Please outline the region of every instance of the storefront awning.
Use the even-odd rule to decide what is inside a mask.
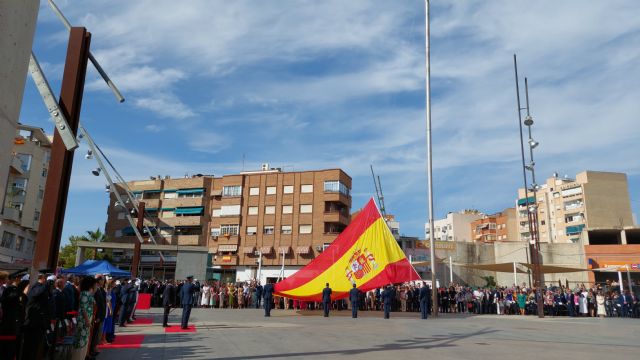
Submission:
[[[147,190],[143,190],[144,193],[159,193],[162,191],[159,189],[151,189]]]
[[[296,249],[296,253],[299,254],[307,254],[311,253],[311,246],[298,246]]]
[[[518,200],[518,205],[521,206],[526,205],[528,201],[529,204],[535,204],[535,199],[534,197],[530,197],[528,198],[522,198]]]
[[[542,265],[542,270],[545,274],[556,273],[561,273],[580,272],[589,271],[589,269],[579,268],[567,266],[546,265]],[[533,270],[536,264],[524,263],[519,263],[528,268]]]
[[[164,189],[163,191],[166,193],[173,193],[177,192],[177,189]]]
[[[514,262],[509,262],[507,263],[503,263],[481,264],[465,264],[455,263],[452,265],[480,270],[503,272],[514,273]],[[516,268],[516,272],[521,273],[527,273],[517,267]]]
[[[217,251],[220,252],[236,252],[238,247],[238,245],[236,244],[221,244],[220,246],[219,244]]]
[[[243,249],[243,254],[253,254],[255,251],[255,246],[245,246]]]

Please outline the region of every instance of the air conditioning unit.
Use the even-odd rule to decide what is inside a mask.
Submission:
[[[269,169],[269,163],[263,163],[261,167],[261,170],[264,171],[268,171]]]
[[[260,251],[254,251],[254,253],[252,253],[256,256],[259,256],[260,255]]]
[[[259,263],[260,261],[260,259],[255,259],[255,263]]]
[[[213,235],[212,238],[214,239],[218,239],[218,236],[217,235]]]
[[[324,251],[323,250],[323,246],[322,245],[318,245],[317,247],[316,245],[316,250],[320,252]]]

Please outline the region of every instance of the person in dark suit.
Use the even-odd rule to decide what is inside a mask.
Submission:
[[[44,270],[38,277],[38,280],[28,292],[27,296],[26,315],[23,330],[22,359],[43,359],[45,352],[45,337],[47,329],[53,316],[53,305],[51,307],[52,285],[48,284],[47,277]]]
[[[121,302],[119,317],[119,327],[126,327],[126,323],[129,318],[131,309],[129,304],[130,302],[129,298],[133,292],[133,285],[130,279],[120,290],[120,304]]]
[[[183,309],[182,314],[181,329],[187,329],[192,306],[193,299],[193,295],[196,289],[193,283],[193,276],[189,275],[191,276],[187,276],[187,280],[184,284],[181,289],[180,296],[182,300],[182,307]]]
[[[168,327],[168,318],[170,310],[175,304],[176,289],[174,285],[173,280],[168,280],[164,288],[162,295],[162,304],[164,308],[163,323],[163,327]]]
[[[357,318],[357,314],[359,306],[360,291],[356,288],[356,283],[353,283],[353,286],[349,293],[349,299],[351,303],[352,313],[352,318]]]
[[[71,313],[77,311],[78,307],[78,301],[79,295],[73,283],[74,279],[74,275],[68,275],[66,283],[64,287],[63,292],[65,299],[66,308],[65,313],[69,319],[74,316]]]
[[[386,287],[381,296],[382,296],[384,312],[384,319],[389,319],[391,308],[393,303],[395,299],[395,291],[393,290],[393,286],[391,283],[390,285]]]
[[[104,320],[106,316],[106,291],[104,290],[105,280],[101,275],[96,275],[97,287],[94,294],[95,304],[95,310],[93,319],[92,336],[91,347],[89,353],[91,357],[95,357],[98,353],[98,346],[102,337],[102,332]]]
[[[272,283],[268,282],[267,282],[264,287],[262,292],[264,303],[265,317],[270,317],[270,313],[272,306],[274,287]]]
[[[331,305],[331,298],[332,290],[329,286],[329,283],[326,283],[326,287],[323,289],[322,294],[322,300],[324,313],[324,317],[328,317],[329,316],[329,312]]]
[[[256,294],[256,299],[255,308],[258,309],[260,308],[261,304],[263,290],[263,286],[258,282],[255,290]]]
[[[431,298],[431,292],[425,282],[423,282],[421,287],[419,291],[419,298],[421,315],[421,319],[427,319],[428,315],[429,306],[428,306],[430,298]]]

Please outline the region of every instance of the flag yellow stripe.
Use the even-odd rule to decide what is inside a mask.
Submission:
[[[334,264],[328,268],[321,274],[308,282],[296,288],[281,292],[287,295],[294,296],[308,296],[320,293],[328,281],[333,291],[338,292],[348,292],[352,287],[352,283],[347,279],[346,270],[350,268],[350,257],[358,250],[364,251],[366,249],[375,257],[375,261],[377,268],[372,267],[370,272],[360,279],[352,278],[358,287],[374,278],[377,275],[382,272],[387,265],[406,258],[404,254],[393,237],[386,224],[383,218],[379,218],[366,230],[348,251],[346,251],[342,257],[336,260]]]

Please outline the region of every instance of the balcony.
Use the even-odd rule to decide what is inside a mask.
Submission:
[[[23,169],[23,164],[21,160],[16,156],[13,156],[10,165],[10,173],[12,174],[23,175],[26,173]]]
[[[4,220],[11,221],[16,223],[20,223],[21,221],[21,211],[15,208],[7,207],[5,207],[3,211],[3,216]]]
[[[341,212],[334,211],[332,212],[324,212],[324,216],[323,220],[326,222],[338,223],[342,224],[347,225],[351,222],[348,216]]]
[[[164,199],[162,201],[162,208],[191,207],[203,206],[204,202],[204,198],[200,197],[201,198],[186,198]]]
[[[212,264],[215,266],[236,265],[238,264],[238,256],[236,255],[215,255],[212,260]]]
[[[344,195],[343,193],[337,192],[324,192],[323,200],[324,198],[325,202],[338,202],[347,205],[347,209],[351,207],[351,196]]]
[[[201,240],[202,236],[200,235],[173,235],[172,238],[173,242],[177,244],[177,245],[190,246],[197,246],[201,245]],[[202,242],[203,245],[205,243],[203,242]]]
[[[181,226],[198,226],[202,224],[203,216],[176,216],[178,217],[162,218],[158,219],[159,226],[168,226],[172,227]]]
[[[339,234],[347,227],[343,224],[334,222],[325,222],[324,225],[324,234],[330,235],[335,234]]]

